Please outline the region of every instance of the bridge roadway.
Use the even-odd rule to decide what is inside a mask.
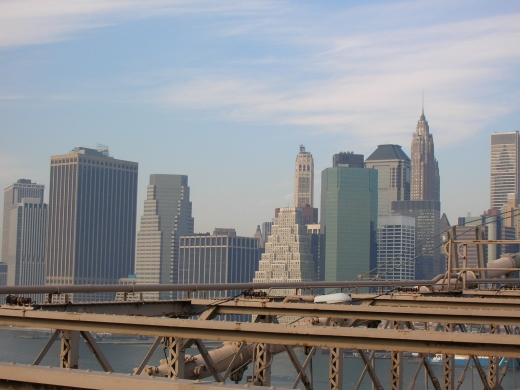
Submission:
[[[198,299],[152,302],[121,302],[82,304],[78,303],[37,305],[33,307],[4,305],[0,309],[0,325],[8,325],[56,329],[55,338],[61,333],[61,368],[46,369],[36,366],[46,352],[45,348],[32,366],[0,364],[0,387],[6,383],[32,383],[82,388],[87,377],[104,386],[95,388],[116,388],[116,380],[127,381],[124,388],[137,388],[143,379],[138,376],[111,375],[66,369],[78,367],[74,341],[81,334],[107,372],[113,371],[91,337],[90,332],[149,335],[163,341],[168,352],[168,377],[183,379],[184,350],[186,346],[196,344],[204,360],[209,375],[218,382],[228,380],[231,364],[224,376],[215,369],[216,364],[198,340],[232,341],[243,345],[253,343],[260,347],[252,362],[257,370],[250,384],[269,386],[268,367],[269,345],[282,345],[289,352],[295,345],[310,348],[311,357],[317,347],[331,348],[330,389],[341,389],[342,348],[356,349],[365,363],[365,373],[369,375],[376,389],[385,389],[370,363],[376,350],[391,351],[391,378],[390,389],[402,389],[402,352],[417,352],[421,361],[418,369],[424,367],[434,389],[455,389],[454,354],[490,356],[488,372],[473,358],[485,389],[498,389],[507,371],[498,367],[498,357],[520,358],[520,335],[514,333],[515,327],[520,327],[520,291],[499,289],[492,291],[479,291],[471,290],[440,294],[399,293],[353,294],[354,305],[331,305],[308,303],[284,303],[272,298]],[[445,354],[442,380],[436,378],[425,354]],[[256,314],[255,323],[220,321],[211,321],[220,314]],[[307,389],[313,389],[306,373],[308,361],[303,364],[293,361],[297,374],[297,381]],[[287,325],[273,323],[274,317],[308,318],[304,325]],[[177,382],[171,388],[192,389],[193,381]],[[157,381],[157,388],[170,379],[144,377],[148,381]],[[480,325],[479,333],[468,332],[468,324]],[[187,318],[201,312],[200,321]],[[55,383],[43,381],[55,375]],[[419,329],[419,324],[428,325],[428,329]],[[214,382],[206,384],[207,388],[214,388]],[[234,388],[227,385],[217,385],[221,388]],[[140,369],[148,362],[146,356]]]

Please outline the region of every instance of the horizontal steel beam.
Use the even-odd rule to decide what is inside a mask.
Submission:
[[[190,300],[167,300],[163,301],[150,301],[128,302],[78,303],[66,303],[38,304],[34,306],[34,310],[82,313],[105,314],[128,315],[153,316],[170,316],[187,317],[199,314],[199,309],[191,305]]]
[[[385,306],[400,307],[404,306],[417,307],[467,309],[465,308],[482,309],[515,310],[520,312],[520,291],[511,291],[510,296],[498,295],[496,291],[488,296],[483,297],[476,295],[469,294],[468,296],[445,296],[438,294],[430,294],[430,295],[410,293],[397,293],[386,295],[375,294],[372,296],[365,294],[351,294],[352,300],[360,302],[364,302],[373,306]]]
[[[113,389],[140,390],[150,388],[157,390],[201,390],[243,389],[244,385],[225,384],[180,379],[174,380],[165,378],[144,376],[135,376],[128,374],[107,373],[88,370],[75,370],[8,363],[0,363],[0,388],[4,388],[4,384],[8,388],[21,388],[20,384],[29,384],[31,389],[35,385],[45,385],[53,388],[84,389]],[[257,387],[261,389],[266,387]]]
[[[417,352],[424,353],[465,354],[471,355],[477,353],[484,356],[499,356],[520,358],[520,336],[503,334],[478,334],[466,333],[353,328],[339,327],[295,326],[274,324],[246,323],[236,323],[221,321],[203,321],[163,318],[155,318],[91,314],[82,314],[0,309],[0,325],[24,326],[71,330],[173,337],[208,340],[246,342],[255,342],[299,346],[313,346]]]
[[[520,325],[520,316],[518,310],[495,310],[488,307],[481,309],[464,308],[424,307],[401,306],[397,308],[393,306],[343,305],[335,305],[304,303],[282,303],[243,299],[216,304],[219,314],[253,314],[260,315],[310,317],[321,317],[347,319],[407,321],[460,323],[471,324]],[[207,300],[193,299],[191,304],[204,306],[214,301]]]
[[[34,286],[0,286],[0,294],[52,294],[75,293],[123,292],[132,293],[143,292],[178,291],[187,292],[217,291],[234,290],[254,290],[285,289],[289,288],[294,289],[331,288],[339,289],[343,288],[350,289],[366,287],[388,287],[386,288],[413,286],[430,286],[435,283],[431,280],[399,281],[388,281],[375,280],[371,281],[309,282],[260,283],[190,284],[130,284],[98,285],[56,285]],[[488,284],[492,283],[509,284],[520,284],[520,279],[484,279],[476,281],[471,281],[471,284]]]

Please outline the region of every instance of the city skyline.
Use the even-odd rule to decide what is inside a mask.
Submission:
[[[442,177],[441,192],[442,211],[453,221],[469,213],[479,215],[489,205],[489,134],[517,131],[519,120],[520,4],[511,2],[414,2],[327,4],[311,2],[212,3],[203,1],[193,8],[189,3],[155,0],[144,5],[129,1],[100,0],[94,3],[80,0],[66,7],[56,0],[44,5],[23,0],[0,3],[0,72],[0,131],[2,135],[0,184],[4,187],[23,177],[49,187],[48,157],[76,145],[108,144],[119,158],[140,162],[138,215],[142,215],[146,191],[144,184],[151,173],[189,175],[197,232],[211,232],[215,226],[234,226],[240,235],[252,236],[257,225],[272,218],[274,208],[292,205],[294,152],[301,143],[312,152],[317,173],[329,166],[331,154],[352,150],[367,156],[381,143],[399,144],[410,157],[410,138],[421,110],[421,92],[425,90],[425,110],[435,137],[436,156]],[[320,188],[320,177],[316,177],[315,188]],[[315,190],[315,206],[321,202]]]

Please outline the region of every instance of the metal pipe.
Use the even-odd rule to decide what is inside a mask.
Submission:
[[[0,294],[49,294],[82,293],[123,292],[131,293],[144,292],[173,291],[195,292],[206,291],[241,290],[256,290],[272,288],[300,288],[304,289],[317,288],[345,288],[368,287],[389,287],[412,286],[430,286],[436,283],[432,280],[398,281],[351,281],[329,282],[296,282],[274,283],[238,283],[216,284],[180,284],[176,285],[164,284],[142,284],[128,285],[124,284],[102,285],[56,285],[34,286],[0,286]],[[516,279],[500,280],[500,283],[516,284],[520,283],[520,279]],[[477,281],[480,283],[496,283],[497,279],[485,279]]]

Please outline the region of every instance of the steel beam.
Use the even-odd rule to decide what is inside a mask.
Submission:
[[[395,351],[391,351],[390,364],[391,364],[390,373],[390,390],[402,390],[403,365],[402,358],[402,352]],[[396,331],[400,329],[400,323],[396,321],[391,321],[390,325],[392,329],[396,330]]]
[[[79,353],[79,339],[80,335],[78,331],[70,330],[62,330],[61,340],[60,357],[60,368],[78,369]]]
[[[90,333],[86,331],[81,331],[80,334],[84,339],[86,344],[89,349],[94,355],[101,366],[105,372],[114,372],[114,370],[101,350]]]
[[[9,363],[0,363],[0,389],[5,385],[15,388],[23,388],[24,384],[28,388],[41,388],[46,385],[50,389],[60,388],[89,390],[110,389],[140,390],[149,388],[155,390],[211,390],[234,389],[244,389],[244,385],[222,384],[197,380],[173,380],[166,378],[143,376],[135,376],[128,374],[106,373],[88,370],[74,370]],[[290,390],[286,388],[276,387],[280,390]],[[258,389],[268,389],[263,386]]]
[[[33,363],[33,365],[39,365],[56,340],[59,335],[60,335],[61,331],[62,330],[56,329],[53,334],[44,347],[38,356]]]
[[[400,306],[398,311],[392,306],[341,305],[266,302],[258,300],[240,300],[231,302],[226,302],[217,306],[219,314],[248,314],[278,316],[315,317],[321,317],[343,319],[408,321],[419,322],[439,322],[462,323],[511,325],[515,326],[520,325],[520,310],[516,307],[514,311],[509,307],[503,310],[498,310],[487,308],[460,308]],[[201,303],[200,300],[194,300],[194,304]]]
[[[203,321],[163,318],[156,318],[44,312],[0,309],[0,324],[6,325],[87,331],[146,335],[208,340],[256,342],[300,346],[318,346],[363,349],[373,349],[429,353],[465,354],[472,355],[476,349],[482,355],[520,358],[520,339],[519,335],[455,333],[424,331],[332,327],[294,326],[271,324],[233,323],[221,321]]]
[[[184,341],[182,338],[172,337],[164,337],[163,341],[167,351],[168,377],[168,378],[177,379],[183,379],[184,377],[185,352],[183,346]]]
[[[453,353],[448,354],[443,354],[443,390],[454,390],[455,368],[455,357]],[[452,333],[455,329],[455,325],[447,322],[444,326],[444,332]]]

